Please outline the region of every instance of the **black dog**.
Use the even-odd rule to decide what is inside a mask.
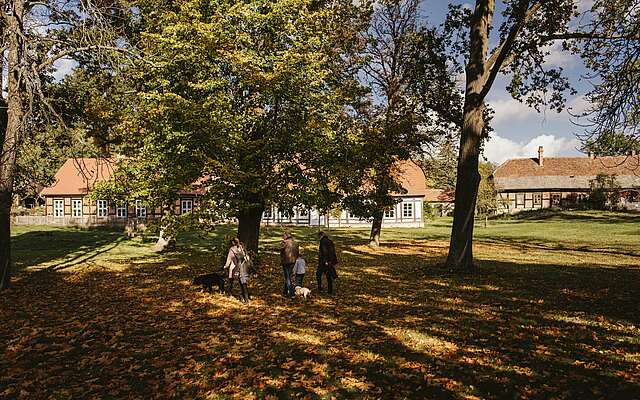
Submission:
[[[215,273],[211,273],[207,274],[201,275],[194,278],[192,284],[195,285],[201,285],[204,291],[213,292],[213,286],[217,285],[220,293],[224,293],[225,278],[221,274]]]

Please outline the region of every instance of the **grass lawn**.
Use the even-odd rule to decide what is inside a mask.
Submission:
[[[474,252],[481,271],[473,276],[454,276],[441,267],[446,256],[451,220],[440,218],[423,229],[383,229],[381,249],[366,247],[367,229],[331,230],[340,258],[337,296],[316,295],[310,302],[292,302],[281,297],[281,270],[276,258],[282,228],[263,229],[262,260],[258,278],[250,282],[253,301],[247,306],[221,295],[201,293],[189,283],[195,275],[213,270],[217,264],[211,249],[217,238],[232,231],[227,226],[210,235],[186,234],[175,251],[156,256],[149,252],[150,240],[126,238],[121,232],[40,227],[16,227],[13,231],[17,274],[12,288],[0,296],[0,398],[38,399],[115,398],[434,398],[441,399],[510,398],[640,398],[640,215],[617,213],[565,212],[524,216],[518,219],[490,221],[488,227],[477,226]],[[293,229],[311,267],[305,278],[306,286],[315,289],[316,229]]]

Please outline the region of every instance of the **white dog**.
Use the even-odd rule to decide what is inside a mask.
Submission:
[[[311,290],[305,287],[296,286],[295,289],[295,294],[296,296],[304,298],[305,300],[311,296]]]

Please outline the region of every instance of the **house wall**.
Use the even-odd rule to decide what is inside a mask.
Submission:
[[[98,216],[98,211],[97,200],[92,200],[88,196],[80,195],[56,195],[45,197],[45,220],[47,224],[88,224],[93,225],[124,224],[127,220],[138,219],[152,220],[162,217],[162,207],[146,207],[146,216],[138,218],[136,215],[136,206],[134,202],[127,205],[127,217],[119,217],[116,212],[117,205],[111,201],[107,201],[108,209],[107,216]],[[175,202],[175,211],[177,215],[182,214],[182,200],[190,200],[193,208],[197,207],[199,203],[195,196],[190,195],[182,197]],[[72,206],[74,200],[82,200],[82,217],[74,216]],[[63,216],[56,216],[54,212],[54,201],[62,199],[63,205]]]
[[[279,225],[315,226],[332,227],[348,227],[369,226],[372,220],[366,219],[361,219],[354,216],[347,210],[341,210],[339,215],[324,215],[313,209],[307,212],[297,208],[291,216],[286,216],[275,207],[270,210],[267,210],[263,215],[262,223],[266,225],[274,224]],[[401,201],[393,207],[393,213],[388,213],[383,219],[383,226],[392,227],[424,227],[422,214],[423,201],[423,197],[403,197]],[[405,216],[404,209],[406,203],[412,209],[411,216]]]
[[[528,210],[556,207],[567,207],[576,205],[586,200],[588,196],[589,192],[585,191],[563,191],[505,191],[498,193],[497,197],[498,203],[498,213],[513,213]]]

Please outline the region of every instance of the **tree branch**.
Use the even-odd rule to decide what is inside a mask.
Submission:
[[[567,32],[567,33],[547,35],[540,38],[541,43],[557,40],[583,39],[596,40],[619,40],[640,41],[640,35],[637,34],[633,35],[613,35],[601,34],[590,32]]]
[[[37,67],[37,71],[42,71],[48,67],[54,64],[56,61],[71,55],[81,53],[86,51],[95,50],[104,50],[124,54],[136,57],[134,58],[142,59],[138,54],[132,51],[127,49],[114,46],[96,45],[80,47],[73,49],[62,51],[48,58]]]
[[[526,11],[522,12],[522,16],[517,23],[515,23],[507,36],[488,60],[485,67],[488,72],[488,75],[481,91],[481,98],[483,98],[487,95],[493,84],[503,64],[510,54],[512,49],[513,43],[524,26],[542,6],[542,2],[538,2]],[[521,6],[525,6],[528,1],[522,0]]]

